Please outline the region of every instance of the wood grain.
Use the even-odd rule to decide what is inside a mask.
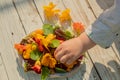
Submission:
[[[0,80],[9,80],[7,75],[8,75],[6,72],[6,71],[3,60],[2,59],[1,52],[0,54]]]
[[[44,5],[48,5],[49,2],[52,2],[56,4],[56,8],[63,10],[67,8],[70,8],[71,12],[71,16],[73,20],[73,22],[77,21],[78,22],[82,22],[85,24],[86,28],[95,21],[100,14],[106,9],[112,6],[113,0],[106,1],[100,0],[0,0],[0,80],[40,80],[40,76],[32,73],[31,72],[25,73],[19,62],[19,58],[17,52],[14,48],[14,44],[20,42],[21,39],[27,34],[28,34],[36,29],[41,28],[42,24],[45,23],[45,20],[43,12],[43,7]],[[67,78],[63,78],[47,79],[50,80],[119,80],[120,78],[120,45],[119,47],[120,40],[116,40],[114,44],[110,48],[106,50],[98,46],[95,47],[87,51],[87,58],[85,58],[85,64],[82,64],[80,70],[72,76]]]
[[[2,75],[2,77],[5,77],[1,80],[23,80],[21,76],[20,77],[20,73],[22,73],[23,72],[18,65],[17,61],[16,63],[17,54],[16,56],[15,51],[13,47],[14,47],[14,43],[20,40],[25,34],[24,30],[21,23],[20,22],[18,15],[11,0],[0,0],[0,39],[1,37],[0,44],[0,50],[2,58],[2,64],[4,64],[4,66],[3,70],[5,69],[6,71],[4,72],[0,72],[1,73],[5,74],[6,75]],[[26,80],[28,80],[27,77],[26,75]],[[24,72],[23,75],[25,75]],[[19,72],[20,71],[22,72]],[[5,78],[7,79],[4,79]],[[6,74],[5,73],[6,72]]]

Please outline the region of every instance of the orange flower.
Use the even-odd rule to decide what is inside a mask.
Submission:
[[[24,52],[23,53],[23,58],[25,59],[29,59],[30,58],[30,54],[31,50],[29,49]]]
[[[37,65],[35,65],[31,68],[37,73],[40,74],[41,72],[41,66]]]
[[[45,66],[49,66],[51,55],[49,53],[45,53],[47,54],[43,55],[41,62],[41,64]]]
[[[55,68],[56,63],[57,63],[55,59],[54,58],[50,58],[50,62],[49,67],[51,68]]]
[[[23,53],[23,58],[25,59],[29,59],[30,58],[30,54],[32,50],[32,44],[26,44],[25,48],[26,46],[26,49]]]
[[[43,30],[42,29],[38,29],[34,31],[36,34],[41,34],[42,35],[43,34]]]
[[[34,66],[32,68],[35,72],[39,74],[40,72],[41,74],[41,64],[39,60],[37,61],[36,61]]]
[[[60,18],[60,22],[69,21],[71,21],[70,11],[71,10],[67,9],[63,11],[59,17]]]
[[[25,49],[26,51],[26,47],[23,45],[19,44],[15,44],[15,46],[14,44],[15,50],[16,48],[21,55]]]
[[[73,24],[73,28],[78,35],[82,33],[83,31],[84,33],[85,28],[84,30],[84,25],[82,23],[76,22],[74,23]]]
[[[51,68],[55,68],[55,66],[57,62],[53,57],[52,59],[52,55],[51,57],[50,53],[46,53],[42,58],[41,63],[42,65],[47,66]]]
[[[56,5],[51,2],[50,2],[48,6],[44,6],[43,9],[44,7],[44,13],[45,17],[49,20],[61,11],[58,9],[54,9]]]
[[[43,30],[42,29],[38,29],[34,31],[29,34],[29,37],[34,37],[34,38],[38,35],[43,35]]]

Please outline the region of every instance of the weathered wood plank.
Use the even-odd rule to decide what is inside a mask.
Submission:
[[[4,66],[4,65],[1,54],[0,52],[0,80],[9,80],[7,75],[8,75],[6,72],[6,70]]]
[[[49,1],[45,0],[34,0],[36,6],[38,10],[39,14],[40,15],[43,22],[45,22],[44,14],[43,10],[43,6],[46,5],[48,5]]]
[[[120,39],[118,40],[119,39],[115,40],[113,44],[112,43],[112,47],[120,61]]]
[[[94,63],[96,68],[102,79],[103,80],[119,80],[120,76],[118,75],[120,75],[119,68],[120,67],[119,63],[120,63],[118,59],[112,49],[110,48],[106,50],[102,49],[102,51],[100,47],[97,46],[93,48],[94,49],[89,50],[89,53]]]
[[[1,43],[0,47],[0,51],[2,55],[4,64],[6,68],[6,71],[8,75],[8,79],[11,80],[16,80],[21,79],[21,80],[23,79],[19,76],[19,72],[17,70],[18,64],[17,66],[16,60],[16,56],[14,55],[13,46],[12,44],[15,39],[17,40],[19,39],[14,38],[13,40],[13,36],[10,34],[15,31],[12,30],[16,29],[15,33],[17,34],[21,34],[14,37],[20,36],[19,37],[24,35],[24,32],[22,28],[22,25],[20,24],[18,16],[15,10],[11,0],[3,0],[1,1],[0,2],[0,31],[1,29],[0,34],[0,39],[1,37],[0,45]],[[16,26],[19,26],[19,28],[16,28]],[[21,35],[22,30],[23,32]],[[18,31],[21,30],[21,32]],[[1,79],[4,80],[6,79]]]
[[[103,12],[103,9],[101,7],[99,7],[97,3],[96,0],[86,0],[89,4],[96,17],[98,17]],[[98,1],[98,0],[97,1]]]
[[[40,28],[41,27],[43,23],[42,24],[42,20],[41,20],[35,5],[33,0],[13,0],[13,1],[15,5],[20,18],[23,25],[28,35],[29,32],[30,34],[30,32],[35,30],[36,29]]]
[[[19,20],[19,18],[17,12],[15,10],[14,5],[13,5],[11,0],[0,0],[0,39],[1,37],[0,45],[1,43],[0,48],[0,50],[4,64],[6,71],[9,80],[23,80],[21,76],[19,75],[22,71],[23,73],[23,71],[19,69],[18,63],[16,61],[17,55],[15,54],[14,53],[13,45],[15,41],[19,41],[25,34],[21,24]],[[26,75],[26,80],[28,80],[27,76]],[[4,78],[7,75],[3,75]],[[1,80],[5,80],[7,79],[3,79]],[[21,74],[24,75],[26,74]]]

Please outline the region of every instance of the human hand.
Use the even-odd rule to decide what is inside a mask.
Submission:
[[[89,39],[87,35],[84,33],[83,34],[76,38],[71,39],[64,42],[56,49],[54,55],[56,59],[62,63],[64,63],[68,64],[68,65],[72,63],[79,58],[82,54],[83,53],[87,50],[95,45],[95,43]]]

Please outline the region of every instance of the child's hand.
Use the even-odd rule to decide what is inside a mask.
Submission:
[[[54,54],[56,59],[62,63],[65,63],[69,65],[70,64],[79,58],[82,54],[84,52],[95,45],[95,43],[91,41],[85,33],[83,33],[83,34],[76,38],[71,39],[62,43],[56,50]]]
[[[71,63],[80,57],[81,53],[83,47],[79,39],[77,38],[75,38],[64,42],[56,49],[55,54],[56,59],[62,63],[70,64]]]

